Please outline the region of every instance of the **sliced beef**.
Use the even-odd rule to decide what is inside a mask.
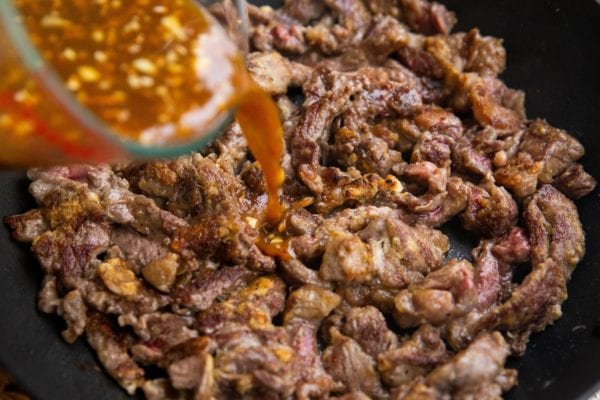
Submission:
[[[284,3],[283,11],[301,23],[306,24],[319,18],[325,11],[325,2],[318,0],[286,0]]]
[[[284,323],[287,324],[293,323],[294,320],[298,320],[312,323],[317,328],[323,319],[328,316],[330,312],[340,304],[340,297],[336,294],[320,287],[307,285],[294,291],[288,296],[284,314]]]
[[[273,317],[283,311],[285,299],[285,285],[282,280],[274,276],[268,276],[255,279],[246,287],[231,293],[228,299],[222,302],[215,304],[207,310],[200,312],[197,316],[198,328],[201,333],[208,334],[212,333],[218,330],[226,323],[235,322],[246,323],[257,326],[270,324]]]
[[[357,342],[367,354],[376,359],[379,354],[396,347],[398,340],[396,336],[388,327],[384,316],[377,308],[370,306],[359,308],[353,308],[349,311],[345,313],[345,320],[344,324],[341,328],[341,333],[351,338]]]
[[[360,391],[375,399],[383,399],[387,398],[387,394],[381,384],[379,376],[376,371],[375,360],[363,351],[358,343],[352,339],[345,336],[338,332],[334,329],[331,335],[331,344],[324,350],[322,358],[326,371],[337,381],[342,382],[346,390],[351,392]]]
[[[450,395],[460,398],[468,398],[467,393],[474,391],[475,393],[484,391],[481,386],[499,386],[499,392],[508,391],[516,382],[514,372],[502,368],[509,353],[509,347],[500,333],[495,333],[483,335],[474,340],[468,348],[457,354],[449,361],[433,370],[425,379],[427,385],[433,387],[440,397],[444,395]],[[488,387],[485,391],[492,391]]]
[[[17,240],[23,242],[31,242],[36,238],[48,230],[47,224],[40,209],[34,209],[20,215],[8,216],[4,218],[4,222],[12,229],[12,236]]]
[[[391,349],[378,355],[378,369],[385,383],[393,387],[399,386],[407,383],[427,373],[448,357],[445,345],[440,336],[439,331],[429,325],[422,325],[411,337],[402,342],[398,348]]]
[[[202,270],[195,271],[179,281],[176,285],[173,292],[173,297],[176,302],[194,311],[205,310],[209,308],[217,298],[224,296],[241,286],[247,283],[255,277],[254,273],[245,268],[237,266],[238,267],[226,267],[216,270],[207,268]]]
[[[534,193],[538,185],[552,183],[554,178],[564,173],[571,164],[583,156],[584,148],[576,139],[564,131],[553,127],[543,120],[537,120],[531,123],[519,147],[519,153],[508,161],[506,166],[497,170],[495,176],[497,182],[511,190],[518,198],[523,198]],[[593,187],[591,181],[587,186]]]
[[[248,68],[255,82],[266,92],[274,95],[286,93],[291,81],[291,74],[289,61],[276,52],[255,52],[248,55]]]
[[[475,305],[477,300],[477,292],[475,288],[473,268],[468,261],[451,260],[446,266],[429,274],[422,282],[415,283],[399,293],[394,299],[394,318],[401,327],[406,328],[427,323],[434,325],[440,325],[452,319],[468,313]]]
[[[459,216],[464,228],[482,235],[490,237],[499,236],[507,232],[516,224],[518,217],[518,208],[516,202],[508,192],[502,187],[496,186],[492,180],[485,179],[483,183],[478,186],[471,186],[470,188],[466,210]]]
[[[402,8],[403,13],[403,17],[411,28],[419,32],[426,34],[434,34],[439,33],[444,34],[448,34],[456,22],[456,18],[454,13],[450,12],[442,5],[435,2],[431,3],[425,0],[403,0],[399,2]]]
[[[515,227],[506,235],[496,242],[492,248],[493,254],[501,261],[507,264],[521,264],[529,261],[531,248],[527,234],[523,228]]]
[[[564,172],[556,177],[553,183],[553,185],[570,198],[576,200],[588,195],[596,188],[596,180],[584,170],[581,164],[573,163]]]
[[[110,322],[106,317],[99,313],[94,312],[89,315],[89,320],[86,327],[86,336],[89,343],[96,352],[100,361],[109,374],[132,396],[138,387],[141,387],[144,381],[144,370],[137,365],[130,357],[127,350],[127,337],[115,331]]]

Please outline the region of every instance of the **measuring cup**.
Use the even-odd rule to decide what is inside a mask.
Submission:
[[[73,163],[96,163],[135,159],[172,157],[199,149],[215,138],[232,119],[234,102],[227,103],[207,118],[195,118],[197,122],[186,137],[160,137],[150,138],[142,136],[135,138],[127,137],[98,116],[98,112],[83,104],[57,70],[45,60],[41,51],[32,41],[23,22],[25,16],[20,13],[14,0],[0,0],[0,86],[0,164],[17,166],[47,165]],[[226,0],[221,7],[221,14],[229,31],[244,51],[246,22],[244,2]],[[200,4],[195,4],[211,23],[212,40],[222,44],[219,49],[232,48],[237,52],[236,46],[227,38],[227,34]],[[140,5],[137,11],[141,15],[152,11]],[[202,110],[190,110],[201,116]],[[205,1],[202,5],[213,3]],[[200,41],[204,38],[193,38]]]

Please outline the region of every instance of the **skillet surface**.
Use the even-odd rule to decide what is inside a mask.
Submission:
[[[483,33],[504,38],[508,54],[508,68],[503,76],[509,86],[526,90],[529,117],[545,117],[554,125],[569,130],[583,142],[588,152],[582,164],[593,175],[600,179],[600,139],[595,138],[600,126],[600,0],[527,0],[519,1],[471,0],[446,0],[446,4],[458,13],[459,31],[478,26]],[[5,228],[0,226],[0,365],[12,374],[33,397],[39,399],[66,399],[113,400],[130,398],[106,375],[101,372],[89,347],[81,339],[73,345],[67,345],[59,335],[63,327],[60,319],[42,314],[36,310],[36,297],[42,275],[36,262],[24,246],[11,241]],[[519,386],[507,395],[507,399],[588,399],[600,386],[600,295],[600,245],[600,203],[596,192],[578,203],[581,219],[587,234],[587,255],[575,272],[569,286],[569,298],[563,306],[564,315],[556,324],[533,336],[525,357],[509,361],[509,365],[519,369]],[[22,171],[1,171],[0,176],[0,216],[24,212],[34,204],[27,194],[27,182]],[[450,235],[458,249],[471,249],[471,241],[450,229]],[[258,1],[262,4],[276,3],[272,1]]]

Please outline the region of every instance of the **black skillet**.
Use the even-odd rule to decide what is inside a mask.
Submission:
[[[448,7],[457,12],[459,20],[458,31],[478,26],[483,33],[502,37],[508,52],[508,69],[503,76],[509,86],[524,89],[527,93],[527,108],[530,117],[544,117],[557,126],[567,129],[583,142],[587,151],[583,164],[592,175],[600,179],[600,139],[593,139],[600,131],[600,0],[447,0]],[[73,345],[67,345],[61,338],[62,323],[58,318],[42,314],[36,310],[36,296],[42,276],[36,263],[25,247],[11,241],[5,228],[0,228],[0,362],[35,399],[58,399],[115,400],[128,398],[108,376],[102,373],[90,348],[81,339]],[[600,244],[600,205],[597,191],[577,203],[582,221],[587,234],[587,255],[575,272],[569,286],[569,298],[563,307],[564,316],[552,326],[532,337],[525,356],[509,361],[509,366],[519,369],[519,386],[507,395],[507,399],[587,399],[600,389]],[[34,205],[27,194],[27,182],[22,172],[0,172],[0,215],[9,215],[25,211]],[[458,231],[453,235],[454,245],[461,249],[471,245]],[[275,2],[264,1],[256,3],[266,4]]]

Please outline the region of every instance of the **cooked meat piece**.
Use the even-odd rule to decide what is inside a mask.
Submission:
[[[343,383],[346,391],[354,392],[359,390],[374,399],[384,399],[388,397],[382,386],[375,367],[375,362],[372,357],[365,353],[356,341],[341,334],[334,328],[331,334],[331,344],[324,350],[322,358],[326,370],[335,380]]]
[[[285,285],[282,280],[274,276],[268,276],[255,279],[246,287],[233,292],[228,299],[220,303],[215,304],[207,310],[201,312],[197,315],[198,329],[201,333],[208,334],[212,333],[221,328],[225,323],[232,322],[240,322],[247,323],[253,326],[259,326],[271,323],[273,317],[283,311],[285,299]]]
[[[195,190],[200,192],[193,198],[198,199],[197,210],[200,214],[194,218],[193,224],[179,228],[175,233],[171,247],[180,252],[188,250],[193,251],[199,258],[212,258],[229,263],[248,266],[250,269],[269,272],[275,268],[274,260],[260,252],[255,242],[259,235],[258,230],[249,224],[248,219],[242,216],[248,211],[243,186],[235,176],[227,174],[212,161],[194,154],[189,161],[194,180],[189,184]],[[256,210],[257,214],[263,210]]]
[[[450,177],[447,182],[445,195],[442,196],[441,203],[438,208],[437,208],[425,213],[420,213],[416,215],[416,220],[428,226],[436,227],[445,223],[465,209],[467,205],[467,200],[468,186],[460,178],[454,177]]]
[[[433,3],[423,0],[401,0],[400,3],[403,13],[403,17],[411,28],[419,32],[426,34],[434,34],[439,33],[444,34],[448,34],[456,22],[456,18],[454,13],[450,12],[441,4],[433,2]]]
[[[326,281],[321,278],[317,270],[311,269],[306,266],[299,259],[293,259],[289,260],[281,260],[281,267],[284,279],[289,283],[296,285],[312,285],[328,289],[332,288],[331,282]]]
[[[487,237],[493,237],[501,235],[507,232],[516,224],[518,217],[518,208],[516,203],[512,197],[504,188],[496,186],[492,180],[486,178],[479,186],[470,186],[468,198],[467,207],[460,216],[463,226],[466,230],[475,232]]]
[[[543,163],[539,161],[534,161],[532,157],[529,153],[519,152],[514,158],[510,159],[506,165],[496,170],[494,174],[495,180],[501,185],[507,188],[519,199],[524,198],[534,193],[538,185],[538,177],[543,167]]]
[[[215,358],[215,379],[223,397],[230,397],[242,394],[246,396],[259,396],[289,397],[295,393],[298,398],[308,399],[312,396],[326,397],[335,386],[333,381],[324,371],[318,355],[315,332],[311,325],[296,320],[285,329],[266,326],[251,330],[247,327],[229,323],[215,333],[219,348]]]
[[[447,358],[447,352],[438,330],[426,324],[421,326],[410,338],[402,342],[398,348],[392,349],[378,355],[378,369],[385,383],[390,386],[394,387],[408,383],[414,379],[426,374],[436,366]]]
[[[139,338],[142,345],[146,344],[159,349],[164,352],[175,346],[198,336],[197,332],[192,329],[193,323],[193,318],[180,316],[164,312],[165,313],[155,313],[145,314],[139,317],[127,314],[119,317],[119,324],[122,326],[131,326]]]
[[[503,368],[504,363],[509,353],[509,347],[500,333],[495,332],[480,336],[471,343],[468,348],[460,352],[447,362],[433,370],[426,378],[427,385],[436,389],[439,397],[451,395],[461,398],[468,391],[477,388],[476,392],[483,392],[482,385],[491,386],[500,386],[505,392],[517,382],[511,373]],[[492,389],[487,388],[486,392]]]
[[[336,160],[340,164],[356,168],[363,173],[376,173],[383,177],[389,174],[393,166],[402,162],[402,154],[396,150],[391,150],[386,142],[380,138],[374,137],[368,134],[361,135],[347,128],[342,128],[334,134],[334,143],[331,149],[332,155]]]
[[[370,397],[365,394],[361,392],[352,392],[352,393],[344,395],[340,397],[334,397],[331,399],[336,400],[370,400]]]
[[[289,61],[276,52],[272,51],[270,52],[255,52],[248,55],[247,63],[251,76],[261,89],[273,95],[282,94],[286,93],[291,81],[291,75]]]
[[[217,162],[220,168],[229,174],[234,174],[239,171],[242,164],[247,158],[248,149],[246,140],[238,123],[233,123],[227,130],[212,143],[208,151],[215,153],[218,157]]]
[[[45,220],[44,219],[41,209],[34,209],[20,215],[8,216],[4,218],[4,222],[13,230],[12,233],[13,238],[21,242],[31,242],[49,229]]]
[[[114,272],[108,272],[107,280],[113,287],[117,291],[122,291],[119,293],[115,293],[109,289],[103,281],[99,277],[91,281],[80,282],[80,290],[84,298],[87,305],[103,313],[114,314],[119,315],[133,313],[152,313],[169,304],[170,298],[143,285],[131,284],[127,286],[127,280],[121,281],[123,274],[128,280],[131,275],[117,267],[120,270],[116,276],[111,276]],[[119,286],[125,284],[124,288]]]
[[[337,287],[336,292],[338,294],[342,297],[344,302],[353,307],[365,307],[371,305],[379,309],[386,314],[390,314],[394,308],[394,297],[399,291],[399,289],[392,287],[384,287],[377,285],[377,281],[370,284],[358,285],[341,285]]]
[[[532,271],[512,293],[506,302],[481,315],[474,315],[467,321],[453,327],[453,346],[458,346],[471,338],[479,332],[497,327],[511,332],[511,350],[516,353],[522,353],[531,332],[538,331],[561,316],[560,304],[566,299],[566,284],[574,267],[584,254],[584,238],[574,205],[556,189],[546,184],[531,199],[525,210],[524,217],[530,234]]]
[[[175,286],[172,293],[174,299],[177,303],[186,307],[194,311],[205,310],[209,308],[217,298],[227,295],[230,292],[247,283],[255,277],[255,273],[237,265],[236,267],[226,267],[219,269],[208,269],[195,271],[178,282]]]
[[[350,97],[361,89],[363,83],[346,75],[332,72],[326,72],[318,78],[318,83],[328,86],[323,93],[315,94],[320,97],[310,104],[306,105],[302,116],[290,139],[290,150],[292,157],[292,163],[296,168],[305,163],[316,165],[320,163],[321,153],[321,148],[328,140],[330,126],[334,118],[344,112],[350,104]],[[305,93],[308,88],[305,84]],[[309,81],[308,85],[313,84]]]
[[[553,183],[554,178],[565,172],[569,166],[583,156],[584,148],[576,139],[564,131],[553,127],[543,120],[536,120],[530,124],[520,146],[517,156],[509,160],[507,166],[499,169],[495,173],[495,177],[498,182],[512,191],[518,197],[523,198],[534,193],[538,183],[543,184]]]
[[[420,75],[435,78],[443,78],[444,72],[440,65],[432,54],[420,48],[408,46],[403,46],[398,49],[398,54],[403,64]]]
[[[372,306],[358,308],[353,308],[345,313],[345,321],[341,329],[342,334],[351,338],[357,342],[367,354],[376,359],[379,354],[395,347],[396,347],[398,340],[396,336],[388,327],[384,316],[378,309]]]
[[[323,217],[319,214],[313,214],[303,208],[289,210],[286,214],[283,223],[283,230],[290,235],[297,236],[312,233],[323,221]]]
[[[325,220],[313,231],[307,234],[294,238],[290,240],[290,246],[294,251],[297,256],[303,259],[311,259],[322,255],[324,252],[330,237],[330,233],[335,230],[357,233],[366,227],[372,221],[379,218],[388,219],[401,219],[403,214],[397,210],[386,207],[364,206],[353,209],[349,208],[335,213]]]
[[[560,305],[566,298],[566,284],[575,266],[584,254],[584,237],[574,204],[551,186],[545,185],[540,188],[530,201],[524,214],[530,234],[532,271],[513,293],[509,300],[500,307],[497,312],[500,327],[510,330],[538,330],[542,329],[561,315]]]
[[[95,268],[89,264],[101,253],[107,250],[110,241],[109,234],[109,226],[104,222],[96,222],[88,219],[74,226],[66,224],[62,225],[56,229],[46,232],[36,238],[32,246],[32,251],[46,272],[56,274],[63,284],[75,289],[79,280],[94,274]],[[77,222],[72,220],[73,224]]]
[[[360,283],[373,279],[376,271],[373,261],[373,256],[371,248],[356,235],[347,233],[342,231],[332,231],[330,239],[326,247],[319,274],[322,279],[329,281]]]
[[[355,205],[355,206],[374,202],[374,199],[381,199],[381,203],[393,202],[403,190],[403,186],[398,179],[390,174],[384,178],[377,174],[373,173],[362,175],[356,169],[350,168],[346,173],[335,167],[324,168],[320,167],[316,170],[305,164],[299,168],[298,175],[301,181],[306,184],[316,197],[315,208],[318,212],[325,214],[341,206]]]
[[[214,374],[213,367],[214,363],[212,355],[206,353],[201,355],[194,355],[177,361],[171,364],[167,369],[171,383],[175,389],[194,389],[198,388],[202,395],[209,396],[213,396],[213,380],[212,375]],[[195,396],[199,399],[203,398]]]
[[[431,271],[437,269],[442,265],[445,254],[449,247],[447,237],[438,231],[419,224],[412,227],[398,219],[374,219],[362,230],[358,234],[362,240],[369,243],[373,256],[372,257],[377,274],[383,286],[402,288],[419,279]]]
[[[422,282],[415,283],[399,293],[394,299],[395,306],[394,318],[401,327],[406,328],[427,323],[434,325],[440,325],[452,319],[468,313],[477,303],[477,292],[475,286],[473,268],[468,261],[451,260],[446,266],[429,274]]]
[[[397,18],[385,15],[375,15],[370,28],[366,36],[358,47],[363,56],[370,60],[369,64],[381,63],[385,63],[389,56],[405,47],[410,39],[410,33],[406,26],[400,22]],[[341,56],[346,61],[348,55],[357,56],[351,51]],[[357,61],[362,57],[358,56]]]
[[[141,234],[132,228],[117,227],[111,230],[110,238],[111,246],[118,246],[119,256],[126,258],[137,272],[141,271],[145,267],[149,264],[166,256],[169,251],[168,247],[164,243],[161,237],[152,238]],[[116,252],[116,249],[111,250]]]
[[[62,303],[58,312],[65,320],[67,324],[67,329],[62,332],[63,338],[69,343],[74,343],[76,339],[84,333],[87,320],[87,307],[79,291],[77,290],[73,290],[65,295],[62,301]]]
[[[168,379],[164,378],[158,378],[160,379],[148,380],[143,384],[142,389],[145,396],[147,400],[174,400],[179,399],[184,395],[174,389],[173,389]]]
[[[478,247],[473,250],[474,268],[474,281],[478,297],[477,302],[477,309],[481,311],[486,310],[496,302],[500,294],[502,287],[501,265],[492,252],[493,243],[486,241],[482,241]]]
[[[291,324],[295,319],[312,323],[317,328],[320,324],[322,319],[328,316],[330,312],[340,304],[340,297],[331,291],[315,286],[306,285],[294,291],[288,296],[283,319],[285,324]]]
[[[283,11],[301,23],[306,24],[319,18],[325,11],[325,5],[323,1],[317,0],[285,0],[284,3]]]
[[[442,168],[449,165],[452,152],[452,145],[454,140],[451,138],[431,133],[427,131],[422,133],[412,150],[411,158],[411,162],[415,163],[428,162],[434,164],[438,167]]]
[[[529,201],[524,212],[524,218],[527,224],[531,246],[531,259],[534,266],[542,264],[550,258],[557,263],[565,270],[565,274],[568,279],[585,252],[585,239],[575,204],[550,185],[543,185]]]
[[[109,374],[132,396],[138,387],[142,387],[144,380],[144,371],[132,360],[127,351],[127,338],[122,334],[116,333],[107,317],[97,312],[93,312],[88,315],[88,322],[85,329],[88,342],[96,352],[100,361]]]
[[[42,283],[42,287],[38,295],[38,307],[41,311],[49,314],[57,312],[58,308],[61,304],[61,300],[57,285],[57,278],[51,274],[47,274],[44,278]]]
[[[531,248],[527,234],[522,228],[516,227],[511,230],[511,231],[493,245],[492,250],[493,253],[498,259],[507,264],[520,264],[529,261],[530,253]]]
[[[521,143],[519,150],[532,155],[534,160],[543,162],[543,167],[540,173],[539,178],[540,183],[551,183],[553,178],[565,171],[568,165],[582,157],[584,153],[584,148],[576,139],[564,131],[550,126],[546,121],[540,120],[535,120],[529,127],[526,134]]]
[[[299,54],[306,50],[306,45],[304,37],[305,28],[287,15],[274,10],[270,7],[258,7],[252,4],[248,4],[248,12],[251,22],[251,37],[253,46],[258,50],[263,51],[269,51],[275,49],[282,51]]]
[[[576,200],[588,195],[596,188],[596,180],[584,170],[582,165],[575,163],[573,163],[561,174],[555,178],[553,185],[570,198]]]
[[[448,247],[447,238],[439,232],[418,224],[414,228],[397,219],[375,217],[355,235],[342,229],[349,229],[341,224],[336,226],[335,217],[325,222],[323,226],[331,225],[330,229],[325,228],[329,237],[324,238],[326,243],[320,271],[321,278],[338,282],[355,283],[367,282],[377,277],[384,286],[402,288],[440,266]]]
[[[494,78],[480,78],[472,85],[469,95],[472,106],[473,114],[476,120],[483,126],[490,126],[499,131],[506,132],[514,132],[520,129],[523,123],[523,116],[508,107],[503,101],[508,89],[504,85],[502,82]]]
[[[344,50],[348,49],[350,46],[357,45],[364,36],[371,22],[372,16],[365,7],[364,3],[360,0],[323,0],[332,13],[331,20],[322,21],[319,23],[306,29],[305,36],[307,43],[315,47],[325,54],[330,55],[340,54]]]
[[[423,378],[417,378],[409,383],[392,389],[391,394],[391,398],[394,400],[437,400],[439,396],[435,389],[430,387],[425,384]]]

